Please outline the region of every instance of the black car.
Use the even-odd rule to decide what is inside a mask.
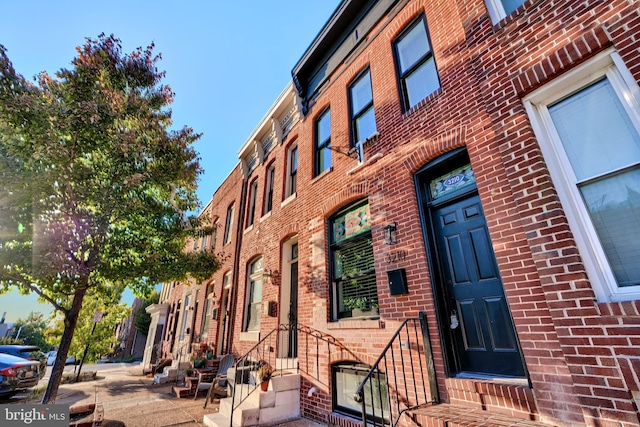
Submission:
[[[0,345],[0,353],[8,354],[25,359],[39,362],[39,369],[40,377],[44,377],[46,371],[47,363],[47,357],[37,346],[23,345]]]
[[[41,377],[40,372],[40,362],[28,360],[8,354],[0,354],[0,398],[6,398],[26,389],[37,385]]]

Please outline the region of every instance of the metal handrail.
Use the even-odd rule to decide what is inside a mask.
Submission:
[[[407,319],[400,326],[371,368],[369,372],[354,394],[354,400],[361,405],[363,426],[396,426],[403,413],[424,404],[438,402],[438,397],[433,360],[426,324],[426,317],[424,313],[420,313],[420,318]]]
[[[316,329],[296,323],[281,324],[266,335],[261,341],[256,344],[235,363],[236,372],[234,379],[233,377],[232,401],[230,419],[230,425],[233,425],[233,413],[258,387],[256,375],[260,362],[265,362],[274,367],[276,376],[282,376],[287,371],[303,372],[314,380],[320,381],[320,346],[325,344],[329,347],[334,346],[354,357],[356,356],[334,337]],[[276,356],[281,350],[280,345],[286,343],[292,332],[298,333],[296,341],[297,348],[304,351],[302,367],[297,359],[286,357],[280,358]],[[315,360],[310,360],[309,354],[315,354]],[[241,371],[239,384],[236,379],[238,378],[237,371]],[[276,364],[276,359],[280,359],[280,365]]]

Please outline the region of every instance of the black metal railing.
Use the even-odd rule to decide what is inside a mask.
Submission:
[[[426,317],[424,313],[420,313],[420,319],[406,319],[393,336],[356,391],[353,398],[361,405],[363,426],[396,426],[404,412],[424,404],[438,402],[438,398],[433,360],[426,322]]]
[[[322,383],[321,368],[321,356],[325,357],[338,349],[344,354],[348,353],[355,358],[354,354],[347,349],[342,343],[332,336],[301,324],[291,323],[293,324],[282,324],[270,332],[244,355],[238,359],[235,365],[235,374],[228,378],[232,387],[232,404],[230,425],[233,425],[233,415],[235,411],[259,386],[257,375],[260,366],[267,363],[275,369],[273,376],[281,376],[287,373],[295,373],[302,372],[309,378]],[[295,343],[295,352],[292,352],[292,347]]]

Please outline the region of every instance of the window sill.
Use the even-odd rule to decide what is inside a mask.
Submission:
[[[361,169],[376,162],[385,155],[381,154],[383,153],[377,153],[372,156],[366,161],[358,164],[358,165],[351,169],[346,172],[347,176],[353,175],[355,173]]]
[[[297,193],[293,193],[293,194],[286,198],[281,204],[281,208],[285,207],[287,205],[297,198]]]
[[[330,330],[337,330],[360,329],[385,329],[385,322],[379,319],[374,320],[342,320],[328,323],[326,327]]]
[[[249,226],[243,231],[243,235],[244,233],[245,235],[251,231],[252,229],[253,231],[254,226],[253,224]]]
[[[239,337],[240,341],[255,342],[259,342],[260,338],[260,332],[258,331],[248,331],[246,332],[241,332]]]
[[[325,170],[311,180],[311,184],[312,184],[319,180],[328,174],[333,171],[333,166]]]
[[[412,107],[405,111],[402,115],[402,120],[406,119],[411,116],[426,105],[436,98],[443,92],[443,88],[439,86],[439,88]]]
[[[260,220],[258,221],[262,222],[267,219],[272,215],[272,211],[270,211],[266,213],[260,218]]]

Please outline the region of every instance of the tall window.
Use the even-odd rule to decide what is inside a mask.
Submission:
[[[259,331],[260,329],[262,293],[263,275],[263,265],[262,256],[251,263],[249,267],[248,274],[247,292],[245,297],[246,303],[246,307],[245,326],[244,331]]]
[[[269,213],[272,209],[273,201],[273,195],[275,175],[275,165],[271,164],[267,170],[265,190],[265,198],[263,210],[263,214]]]
[[[255,216],[255,209],[257,196],[258,180],[254,179],[250,184],[249,195],[249,203],[247,215],[247,227],[254,224]]]
[[[493,22],[496,23],[503,19],[507,16],[514,12],[517,8],[525,2],[525,0],[486,0],[487,8],[489,12]]]
[[[296,194],[297,188],[297,181],[298,159],[298,146],[292,146],[289,150],[288,157],[287,180],[286,197]]]
[[[209,249],[208,247],[210,243],[210,236],[211,235],[207,234],[202,237],[202,243],[200,249],[202,251],[206,251]]]
[[[319,117],[315,122],[315,166],[314,177],[331,167],[331,127],[330,110],[328,107]]]
[[[231,230],[233,222],[234,210],[234,206],[233,204],[228,207],[227,212],[225,227],[224,234],[224,238],[223,243],[226,244],[230,242],[231,236]]]
[[[211,237],[211,251],[215,251],[217,239],[217,238],[219,223],[217,219],[213,224],[212,228]]]
[[[349,88],[349,100],[351,124],[351,147],[355,146],[376,132],[376,125],[373,100],[370,70],[368,69],[353,82]]]
[[[208,338],[208,329],[212,314],[212,295],[209,295],[205,302],[203,323],[202,321],[201,336],[203,338]]]
[[[343,210],[333,217],[330,221],[332,270],[332,320],[357,317],[378,317],[378,300],[372,243],[369,207],[368,203],[361,203]]]
[[[189,318],[190,308],[189,303],[190,305],[190,295],[185,296],[184,305],[184,309],[180,330],[179,340],[182,341],[185,339],[185,335],[188,334],[187,329],[188,322]]]
[[[426,23],[423,15],[401,33],[394,43],[394,50],[403,107],[404,112],[409,110],[425,98],[440,88],[440,83],[432,50],[428,38]]]
[[[623,300],[640,298],[640,192],[640,89],[616,52],[605,52],[530,95],[525,102],[550,171],[580,249],[589,276],[599,300]]]

